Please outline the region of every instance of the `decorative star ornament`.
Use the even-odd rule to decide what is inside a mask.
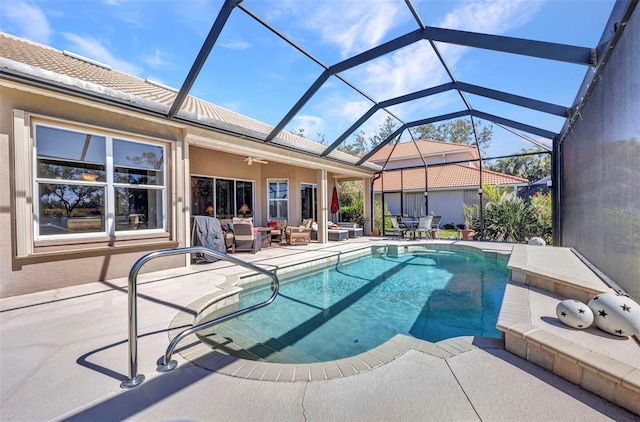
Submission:
[[[598,313],[599,311],[599,316],[603,317],[604,319],[608,314],[604,311],[606,310],[599,310]]]
[[[566,317],[567,316],[566,312],[562,311],[561,314],[561,316]]]
[[[626,304],[624,304],[619,307],[621,307],[623,311],[630,312],[631,307],[630,307]]]
[[[579,313],[584,314],[585,312],[586,311],[582,308],[579,308],[578,311]]]

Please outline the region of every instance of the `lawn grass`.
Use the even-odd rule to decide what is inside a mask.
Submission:
[[[460,234],[459,230],[451,229],[439,229],[439,239],[458,239],[460,238]],[[425,237],[424,233],[420,233],[420,238],[424,238]]]

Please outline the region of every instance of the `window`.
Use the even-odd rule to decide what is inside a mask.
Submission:
[[[116,138],[102,134],[69,130],[37,124],[35,128],[36,170],[34,191],[38,197],[34,205],[36,216],[35,230],[36,238],[64,237],[85,234],[112,234],[134,230],[165,229],[166,198],[165,177],[165,147],[160,145]]]
[[[281,219],[288,219],[288,181],[284,180],[268,180],[268,219],[270,220],[278,218]]]
[[[253,212],[253,202],[254,182],[226,179],[220,179],[192,176],[191,181],[192,215],[208,215],[223,219],[231,218],[238,215],[251,216]],[[240,210],[246,203],[248,211],[244,212]]]

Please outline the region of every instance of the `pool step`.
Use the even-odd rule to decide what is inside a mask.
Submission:
[[[206,330],[202,330],[198,335],[203,341],[217,350],[240,358],[278,363],[309,363],[317,360],[282,342],[261,331],[248,326],[238,319],[234,319]]]

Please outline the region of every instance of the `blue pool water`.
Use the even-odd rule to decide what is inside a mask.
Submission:
[[[290,356],[293,360],[310,362],[340,359],[374,348],[399,333],[434,342],[457,336],[476,336],[499,337],[500,333],[495,327],[508,274],[505,262],[469,253],[425,250],[406,254],[393,258],[387,256],[363,258],[320,270],[314,273],[281,280],[280,294],[271,305],[213,328],[230,340],[246,336],[260,340],[261,346],[251,345],[255,353],[265,360],[282,361],[280,355]],[[266,300],[271,293],[270,287],[246,289],[240,296],[240,308]],[[274,352],[264,353],[265,347]]]

